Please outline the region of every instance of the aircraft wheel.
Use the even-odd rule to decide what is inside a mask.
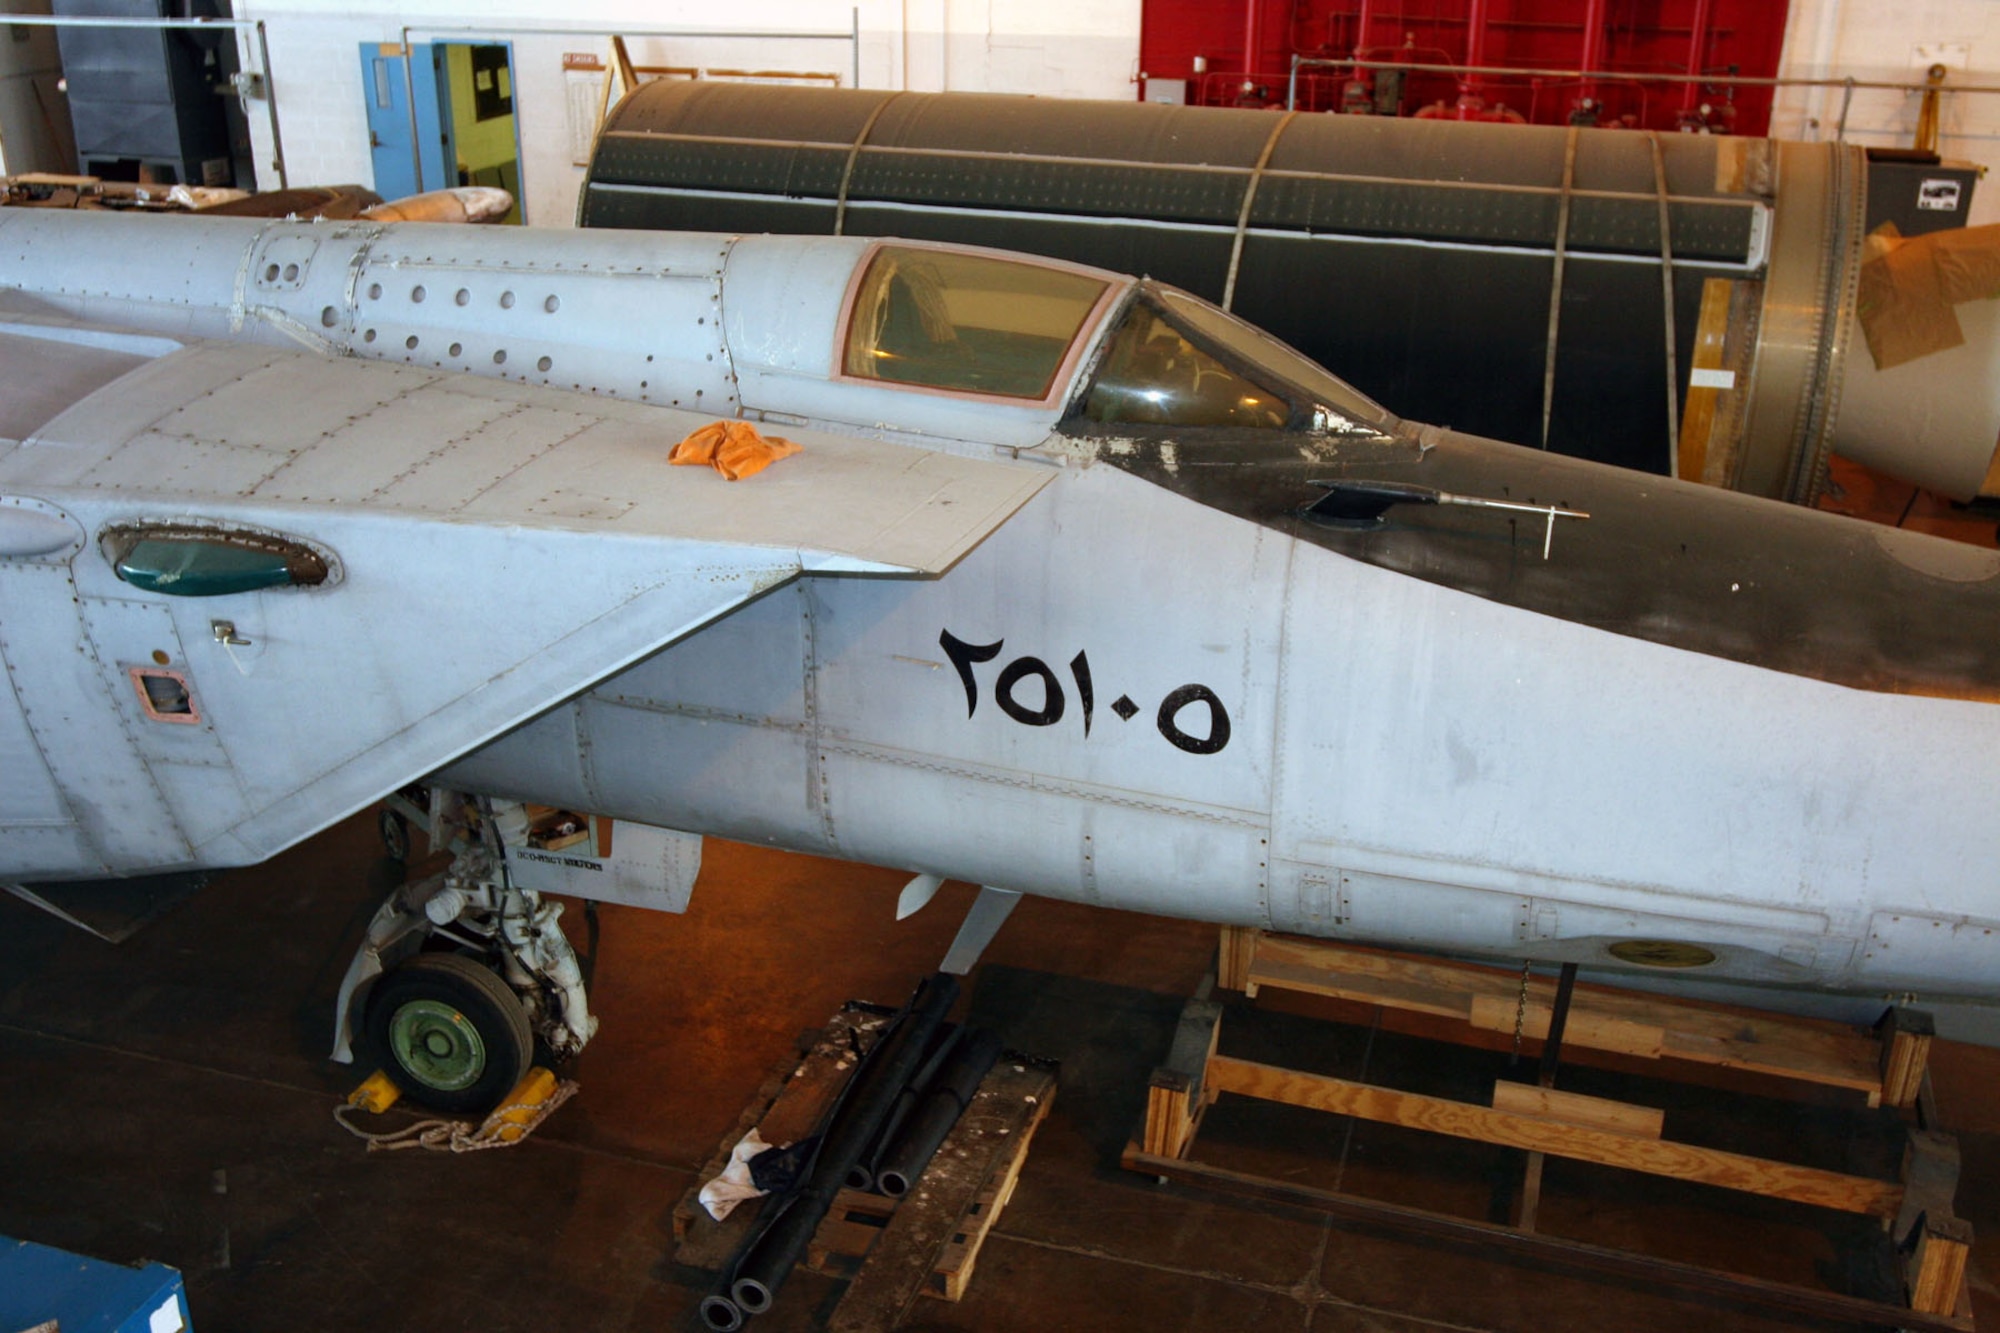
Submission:
[[[379,812],[378,827],[385,853],[389,859],[400,862],[408,862],[410,847],[408,822],[394,810],[384,808]]]
[[[424,953],[415,955],[377,981],[369,998],[364,1029],[370,1049],[393,1081],[414,1101],[448,1113],[490,1110],[529,1068],[533,1047],[528,1017],[518,997],[498,975],[474,960],[457,954]]]

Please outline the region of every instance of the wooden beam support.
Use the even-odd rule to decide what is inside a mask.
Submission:
[[[1144,1145],[1147,1152],[1170,1157],[1181,1156],[1191,1144],[1196,1119],[1188,1085],[1171,1071],[1156,1068],[1149,1085],[1144,1131]]]
[[[1216,1052],[1222,1008],[1217,1001],[1194,999],[1185,1004],[1167,1062],[1154,1070],[1149,1082],[1144,1138],[1146,1152],[1172,1157],[1183,1156],[1191,1144],[1203,1110],[1214,1099],[1206,1085],[1206,1071]]]
[[[1685,396],[1678,447],[1677,478],[1727,485],[1727,479],[1706,477],[1710,443],[1720,395],[1734,391],[1735,376],[1730,376],[1731,389],[1720,388],[1718,372],[1723,369],[1733,283],[1728,279],[1710,278],[1704,282],[1690,365],[1690,384]]]
[[[1955,1199],[1963,1161],[1955,1136],[1928,1130],[1910,1130],[1906,1142],[1900,1173],[1904,1187],[1904,1199],[1891,1226],[1892,1239],[1900,1250],[1909,1251],[1925,1223],[1948,1221],[1954,1217]]]
[[[615,35],[611,39],[611,46],[615,71],[625,94],[629,94],[637,88],[639,82],[636,71],[623,37]]]
[[[1312,1210],[1378,1231],[1472,1245],[1503,1257],[1545,1264],[1568,1271],[1612,1276],[1658,1289],[1727,1300],[1736,1305],[1847,1324],[1907,1329],[1922,1333],[1972,1333],[1972,1320],[1921,1312],[1841,1294],[1810,1289],[1544,1235],[1532,1234],[1377,1200],[1231,1171],[1197,1162],[1148,1156],[1132,1145],[1122,1159],[1125,1168],[1236,1196]]]
[[[1656,1060],[1665,1053],[1666,1035],[1662,1025],[1642,1023],[1593,1011],[1586,1003],[1581,1012],[1572,1012],[1565,1029],[1565,1036],[1577,1046]],[[1551,1025],[1553,1009],[1549,1000],[1536,992],[1536,983],[1531,981],[1530,999],[1524,1009],[1516,996],[1475,995],[1471,1001],[1466,1021],[1483,1030],[1512,1034],[1518,1013],[1523,1037],[1544,1041]]]
[[[1880,1072],[1883,1103],[1903,1109],[1915,1104],[1926,1071],[1929,1052],[1935,1033],[1935,1024],[1930,1014],[1897,1006],[1885,1013],[1877,1029],[1881,1043]]]
[[[1875,1105],[1882,1094],[1882,1054],[1876,1041],[1839,1025],[1789,1017],[1748,1013],[1586,984],[1578,986],[1564,1037],[1568,1045],[1645,1058],[1670,1057],[1857,1091]],[[1512,1034],[1519,1006],[1519,972],[1412,957],[1336,943],[1265,934],[1257,938],[1246,982],[1458,1019],[1485,1029]],[[1539,977],[1531,979],[1522,1024],[1524,1036],[1545,1036],[1553,1007],[1555,983]]]
[[[1966,1279],[1967,1262],[1973,1239],[1971,1224],[1959,1219],[1949,1218],[1942,1221],[1927,1220],[1907,1267],[1907,1289],[1911,1310],[1929,1314],[1950,1315],[1957,1310]]]
[[[1908,1255],[1902,1272],[1912,1310],[1951,1316],[1959,1310],[1966,1279],[1966,1267],[1974,1235],[1969,1223],[1954,1216],[1954,1202],[1960,1177],[1961,1154],[1955,1137],[1930,1130],[1911,1130],[1902,1165],[1906,1199],[1894,1223],[1893,1236],[1899,1251]]]
[[[1554,1123],[1587,1127],[1632,1137],[1658,1139],[1663,1135],[1663,1110],[1504,1080],[1496,1082],[1491,1105],[1495,1110]]]
[[[1223,989],[1248,993],[1254,999],[1254,985],[1249,979],[1262,931],[1248,927],[1224,926],[1220,928],[1220,936],[1217,967],[1217,985]]]
[[[1216,1055],[1208,1061],[1208,1082],[1212,1089],[1569,1158],[1803,1202],[1847,1212],[1894,1218],[1904,1198],[1902,1185],[1672,1142],[1651,1140],[1582,1126],[1555,1124],[1528,1116]]]

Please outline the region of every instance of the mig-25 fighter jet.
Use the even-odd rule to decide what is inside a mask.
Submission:
[[[573,1052],[595,1025],[549,891],[683,906],[706,833],[907,869],[913,908],[946,876],[986,886],[953,952],[963,966],[1022,893],[1409,948],[1755,989],[1761,1002],[1872,1016],[1890,994],[1975,1016],[1997,988],[2000,831],[1987,806],[2000,777],[2000,553],[1404,422],[1279,342],[1173,288],[1054,261],[900,241],[23,214],[0,218],[0,881],[20,887],[256,862],[416,782],[447,812],[474,795],[485,814],[446,874],[404,889],[380,911],[342,991],[342,1053],[355,1019],[408,1089],[465,1107],[507,1088],[537,1034]],[[553,854],[516,837],[520,801],[594,814],[616,830]],[[706,432],[765,467],[740,479],[668,462],[678,443]]]

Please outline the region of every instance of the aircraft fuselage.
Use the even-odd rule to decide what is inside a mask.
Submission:
[[[69,217],[0,218],[0,652],[13,690],[0,695],[0,880],[17,883],[253,862],[427,774],[451,786],[1079,901],[1385,944],[1630,970],[1670,957],[1675,977],[1877,996],[1988,997],[1995,973],[2000,835],[1983,807],[2000,771],[2000,558],[1992,553],[1402,422],[1289,349],[1175,290],[1074,266],[892,242]],[[674,441],[721,418],[798,440],[804,451],[740,483],[665,462]]]
[[[1855,689],[1600,631],[1378,569],[1179,497],[1113,467],[1067,470],[1001,531],[935,583],[816,577],[773,592],[717,627],[635,666],[446,772],[453,785],[1079,901],[1386,944],[1620,968],[1609,948],[1630,940],[1685,940],[1716,955],[1701,977],[1855,990],[1979,993],[1992,979],[1994,837],[1976,781],[2000,751],[2000,717],[1989,704]],[[1540,557],[1540,529],[1516,536],[1524,560]]]

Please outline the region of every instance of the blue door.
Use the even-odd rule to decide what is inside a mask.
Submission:
[[[440,114],[440,83],[435,50],[431,44],[412,43],[415,60],[413,72],[418,148],[422,155],[421,187],[411,147],[411,118],[406,93],[403,51],[393,43],[362,43],[360,52],[375,190],[387,201],[456,185],[456,152],[450,142],[450,118]]]

